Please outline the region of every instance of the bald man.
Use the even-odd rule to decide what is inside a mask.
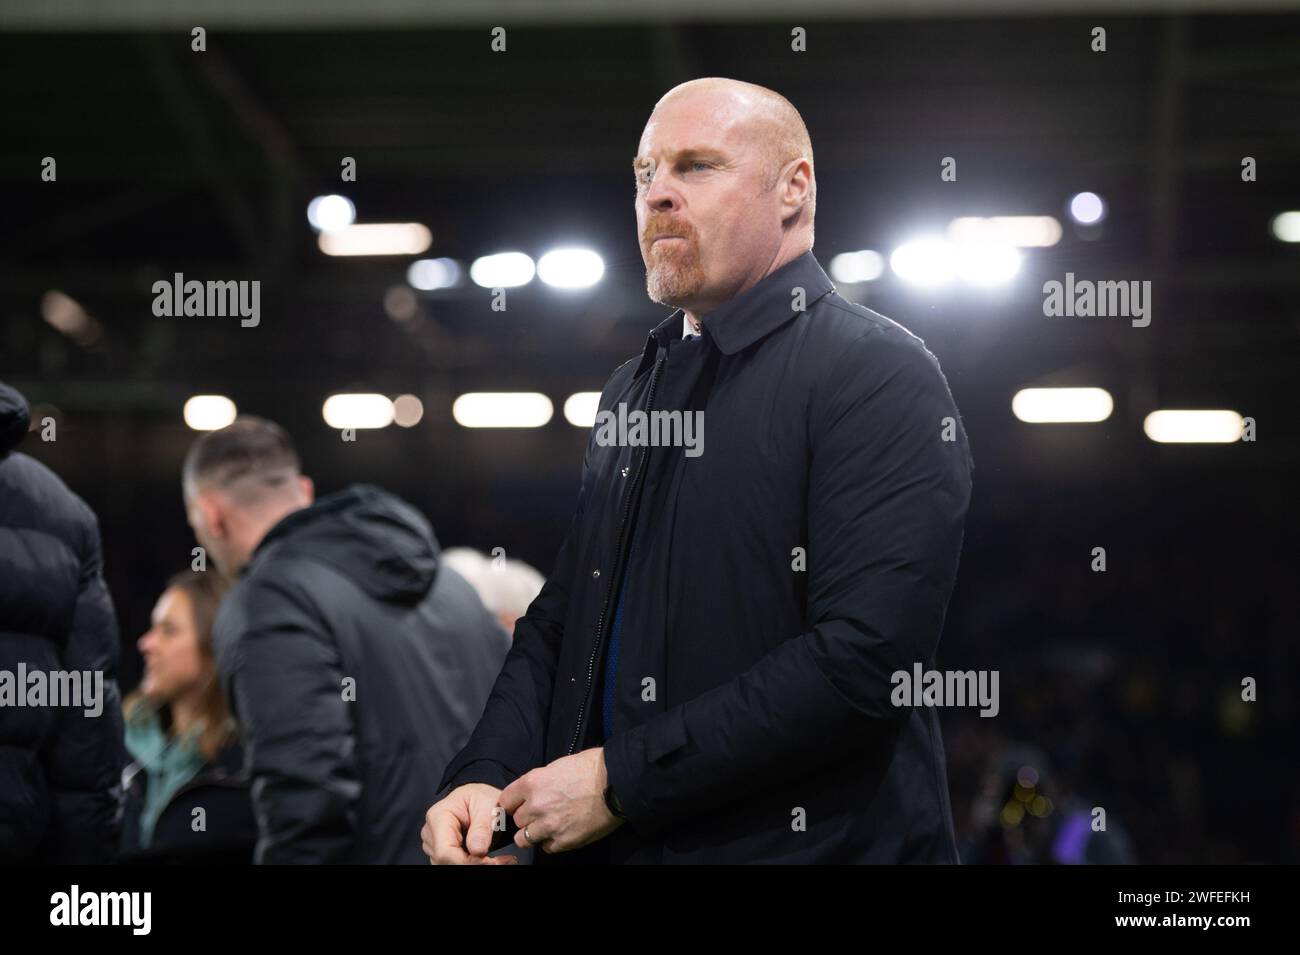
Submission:
[[[677,86],[658,102],[645,127],[634,162],[636,219],[650,299],[676,310],[650,333],[642,352],[617,369],[604,387],[586,454],[576,514],[548,582],[515,629],[513,645],[474,734],[446,771],[421,835],[433,863],[511,863],[515,858],[493,853],[510,842],[535,848],[538,863],[957,862],[936,710],[893,704],[893,673],[931,669],[957,567],[971,485],[967,438],[940,367],[919,339],[883,316],[841,298],[812,255],[816,184],[809,135],[796,108],[771,89],[710,77]]]

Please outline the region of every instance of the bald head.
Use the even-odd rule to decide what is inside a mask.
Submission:
[[[729,99],[733,105],[737,134],[751,142],[760,151],[771,174],[769,188],[774,186],[784,167],[795,159],[804,158],[813,164],[813,151],[809,134],[801,114],[783,95],[763,86],[729,78],[707,77],[684,82],[673,88],[659,100],[655,110],[679,97],[710,93]],[[809,191],[809,225],[815,216],[816,186],[814,174]]]
[[[636,209],[643,257],[647,268],[647,292],[654,301],[683,308],[693,320],[718,307],[812,247],[815,189],[811,143],[804,122],[792,103],[775,91],[743,81],[712,77],[689,81],[673,88],[658,101],[644,129],[633,165],[637,186]]]

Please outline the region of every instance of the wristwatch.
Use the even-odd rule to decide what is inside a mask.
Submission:
[[[620,819],[626,819],[622,805],[614,791],[612,785],[607,785],[604,791],[604,799],[607,807],[614,816]]]

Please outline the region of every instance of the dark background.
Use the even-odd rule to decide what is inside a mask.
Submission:
[[[667,312],[647,300],[635,231],[630,161],[653,103],[678,81],[724,75],[774,87],[801,109],[813,139],[820,199],[815,251],[824,267],[838,251],[892,248],[912,233],[959,215],[1055,214],[1067,228],[1058,246],[1027,250],[1020,276],[998,291],[921,292],[891,277],[840,291],[908,326],[939,357],[969,432],[977,470],[963,559],[938,665],[1001,671],[1001,713],[943,712],[954,810],[965,843],[981,842],[971,811],[988,763],[1015,743],[1038,748],[1056,791],[1105,808],[1142,862],[1300,861],[1295,575],[1300,250],[1269,235],[1273,215],[1300,206],[1300,15],[1123,16],[1095,14],[1027,19],[815,19],[660,23],[404,22],[249,29],[208,24],[208,52],[190,52],[189,23],[84,32],[74,23],[0,32],[3,134],[0,138],[0,375],[58,422],[55,443],[31,433],[21,449],[47,463],[99,513],[109,582],[122,624],[125,686],[140,676],[134,643],[167,576],[188,564],[193,543],[180,502],[179,465],[194,434],[180,419],[188,395],[216,392],[289,428],[321,493],[361,480],[387,485],[426,511],[444,545],[498,546],[548,572],[575,502],[585,433],[562,418],[567,394],[597,389]],[[494,313],[485,288],[420,293],[416,319],[390,319],[383,297],[404,282],[409,259],[326,258],[304,216],[309,199],[327,191],[349,195],[361,221],[420,220],[434,232],[429,255],[458,258],[579,243],[602,253],[607,274],[594,290],[560,291],[533,281]],[[154,318],[150,286],[180,270],[187,278],[260,279],[262,324],[245,330],[234,318]],[[1041,284],[1064,274],[1153,281],[1153,320],[1044,318]],[[364,432],[350,445],[321,420],[321,401],[338,389],[419,394],[426,414],[417,428]],[[1230,407],[1257,420],[1258,440],[1231,445],[1157,445],[1142,435],[1142,417],[1158,407]],[[556,404],[556,418],[539,430],[470,431],[451,421],[451,400],[464,390],[541,390]],[[1093,425],[1023,425],[1009,411],[1015,390],[1040,384],[1105,386],[1116,398],[1112,418]],[[93,314],[102,332],[91,344],[73,342],[41,319],[40,299],[50,288],[65,291]],[[1111,210],[1099,237],[1084,238],[1067,223],[1063,204],[1083,188],[1103,194]],[[507,26],[508,53],[491,53],[489,27]],[[790,51],[791,25],[808,27],[808,53]],[[41,156],[57,157],[58,182],[40,182]],[[939,181],[941,157],[957,158],[958,182]],[[358,181],[339,182],[341,157],[356,157]],[[1257,158],[1258,182],[1241,182],[1241,157]],[[1258,680],[1258,703],[1240,702],[1241,679]],[[1107,27],[1107,53],[1089,50],[1094,25]],[[1095,546],[1107,548],[1107,573],[1089,569]]]

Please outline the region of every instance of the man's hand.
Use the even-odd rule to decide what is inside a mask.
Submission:
[[[521,847],[535,846],[548,853],[556,853],[579,848],[606,836],[624,822],[609,811],[604,799],[607,777],[602,748],[598,747],[556,760],[548,765],[526,773],[500,792],[499,803],[506,812],[510,813],[519,829],[514,841]]]
[[[488,784],[470,783],[456,788],[428,810],[421,834],[423,850],[433,864],[516,864],[518,859],[510,855],[488,857],[494,833],[493,824],[496,819],[505,819],[498,809],[501,790]]]

